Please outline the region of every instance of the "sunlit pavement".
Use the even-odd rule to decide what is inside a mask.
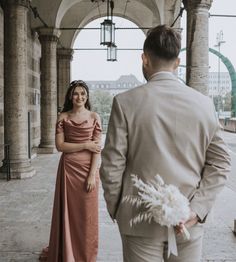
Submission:
[[[30,262],[37,261],[40,250],[47,245],[49,234],[53,197],[57,165],[59,160],[60,154],[52,155],[40,155],[32,161],[37,173],[33,178],[25,180],[0,181],[0,262],[20,261],[25,262]],[[233,233],[233,222],[236,216],[236,134],[224,133],[225,139],[229,145],[231,152],[233,166],[232,167],[231,175],[228,181],[227,187],[222,191],[217,200],[214,208],[205,226],[205,234],[203,246],[203,261],[215,262],[222,261],[236,261],[236,238]],[[117,227],[110,219],[106,211],[105,203],[103,199],[102,189],[100,189],[100,208],[99,212],[100,226],[100,233],[99,254],[97,262],[122,262],[122,254],[121,243]]]

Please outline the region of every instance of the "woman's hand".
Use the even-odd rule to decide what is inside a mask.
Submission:
[[[100,153],[101,151],[101,146],[99,142],[97,141],[89,141],[91,142],[87,142],[86,149],[94,153]]]
[[[94,190],[96,186],[96,176],[91,174],[90,173],[87,179],[87,191],[90,192]]]

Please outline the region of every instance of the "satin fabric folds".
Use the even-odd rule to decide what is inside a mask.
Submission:
[[[99,175],[97,169],[96,180],[96,189],[89,193],[86,190],[86,181],[90,168],[92,156],[91,152],[87,150],[83,150],[75,153],[62,153],[58,168],[54,200],[49,247],[46,261],[51,262],[95,262],[98,250],[98,191]],[[65,138],[65,142],[77,143],[81,143],[92,140],[98,140],[101,135],[101,129],[99,124],[96,119],[91,118],[80,123],[74,121],[69,119],[64,119],[56,124],[56,133],[64,132]]]

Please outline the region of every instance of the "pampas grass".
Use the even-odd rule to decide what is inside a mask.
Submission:
[[[161,225],[169,227],[179,225],[180,222],[185,221],[189,218],[190,214],[189,202],[187,198],[182,194],[176,186],[172,185],[166,185],[161,177],[157,174],[151,182],[145,183],[135,175],[133,173],[131,176],[135,187],[138,189],[138,195],[134,196],[129,195],[122,198],[122,202],[131,204],[137,208],[144,207],[145,211],[138,213],[135,217],[130,220],[130,226],[133,226],[137,224],[142,222],[146,222],[151,223],[152,220]]]

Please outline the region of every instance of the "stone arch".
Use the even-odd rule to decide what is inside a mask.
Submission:
[[[106,8],[102,7],[100,14],[98,13],[97,8],[94,7],[93,9],[87,10],[88,7],[84,6],[82,2],[77,0],[73,0],[69,5],[65,7],[63,3],[68,0],[61,1],[61,5],[58,10],[58,14],[56,19],[56,23],[57,27],[69,27],[73,24],[73,27],[84,27],[90,22],[100,17],[106,17]],[[118,5],[115,9],[114,16],[122,17],[131,21],[139,27],[152,27],[154,20],[156,24],[161,24],[160,12],[159,8],[155,3],[151,6],[146,4],[140,1],[135,1],[130,3],[130,5],[132,4],[125,14],[123,8]],[[80,30],[70,30],[68,31],[63,31],[60,37],[60,41],[63,47],[68,48],[72,48],[74,41],[78,34],[79,34]],[[77,10],[81,9],[85,10],[83,11],[80,16],[76,15]],[[139,11],[142,10],[142,13]],[[142,22],[145,21],[145,24]]]
[[[152,18],[157,17],[159,21],[160,24],[161,20],[160,12],[159,7],[160,9],[159,3],[153,2],[152,1],[144,3],[141,1],[136,1],[138,0],[134,1],[129,4],[133,6],[129,9],[132,10],[131,14],[128,16],[132,18],[130,19],[138,20],[134,18],[135,14],[137,14],[137,18],[140,14],[140,12],[136,10],[142,10],[142,14],[146,9],[152,12]],[[62,0],[58,9],[55,24],[56,27],[60,27],[62,23],[63,18],[69,10],[73,7],[73,8],[78,4],[82,4],[83,0]],[[119,16],[123,16],[123,14],[124,10],[120,7],[118,2],[114,2],[117,7],[118,11],[115,12],[118,14],[113,14]],[[102,7],[101,13],[102,17],[106,15],[106,3],[105,4],[105,9],[103,8]],[[97,10],[97,7],[93,6],[96,8],[91,9],[92,11],[92,17],[95,16],[95,17],[100,15],[96,12],[94,14],[94,9]],[[85,24],[89,23],[91,21],[91,17],[86,20]]]
[[[89,1],[77,0],[55,0],[51,1],[45,0],[40,0],[40,5],[37,0],[32,0],[32,6],[36,7],[43,20],[50,28],[71,27],[83,27],[96,18],[106,16],[106,4],[100,5],[100,12],[99,12],[96,4]],[[140,27],[151,27],[163,23],[163,19],[165,4],[165,0],[156,0],[150,1],[136,0],[129,2],[129,4],[125,14],[124,13],[124,6],[125,0],[121,1],[115,1],[114,16],[118,16],[123,17],[133,22]],[[80,32],[77,30],[72,30],[68,31],[61,31],[60,40],[62,47],[71,48],[71,47],[76,36],[74,36]],[[42,27],[42,23],[39,19],[35,19],[33,15],[31,15],[31,21],[32,29],[36,29]]]
[[[209,48],[209,52],[217,56],[223,63],[226,67],[228,71],[230,76],[232,89],[231,93],[232,97],[231,102],[231,115],[232,117],[236,117],[236,72],[234,67],[230,60],[219,52],[220,51],[214,50],[216,49]],[[186,48],[182,48],[181,51],[186,51]]]

